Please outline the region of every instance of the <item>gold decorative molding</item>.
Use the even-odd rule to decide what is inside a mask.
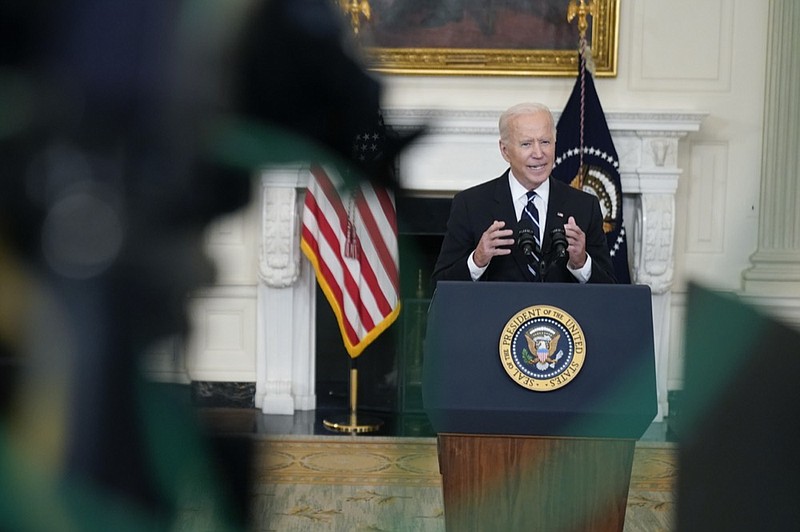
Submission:
[[[561,49],[548,48],[536,49],[472,48],[424,47],[384,47],[365,44],[364,50],[368,67],[374,71],[391,74],[432,75],[562,76],[573,76],[577,74],[579,36],[575,34],[575,48]],[[593,0],[594,14],[591,23],[587,22],[590,43],[596,68],[595,75],[599,77],[612,77],[617,75],[617,63],[619,20],[619,0]],[[363,28],[368,37],[364,42],[380,42],[380,26],[375,26],[371,23],[380,20],[380,7],[373,2],[373,19],[368,27]],[[564,25],[570,24],[566,21],[567,9],[564,5]]]

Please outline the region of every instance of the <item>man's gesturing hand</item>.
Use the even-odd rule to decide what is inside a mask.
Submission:
[[[515,241],[511,237],[514,232],[510,229],[503,229],[506,223],[502,221],[494,221],[490,227],[483,233],[473,255],[473,259],[476,265],[482,268],[488,265],[492,257],[500,255],[507,255],[511,253],[509,246],[513,245]]]
[[[585,234],[576,223],[574,217],[570,216],[568,219],[568,223],[564,225],[565,233],[568,243],[567,249],[569,257],[568,263],[571,268],[576,269],[582,268],[586,261],[586,251]]]

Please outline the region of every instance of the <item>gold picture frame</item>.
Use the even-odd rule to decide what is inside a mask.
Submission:
[[[578,29],[575,21],[569,23],[566,16],[568,0],[370,0],[370,19],[362,22],[359,34],[368,69],[378,72],[392,74],[431,75],[532,76],[573,76],[577,73]],[[590,18],[587,39],[590,43],[595,66],[595,76],[612,77],[617,75],[619,0],[594,0],[596,11],[594,17]]]

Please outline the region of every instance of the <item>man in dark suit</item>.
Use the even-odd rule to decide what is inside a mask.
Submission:
[[[453,200],[445,237],[432,276],[435,283],[441,280],[524,281],[615,283],[613,269],[603,230],[603,221],[599,202],[595,197],[551,178],[550,174],[554,165],[556,130],[552,114],[545,105],[524,102],[509,108],[499,119],[500,138],[499,143],[500,152],[510,167],[502,176],[457,193]],[[532,225],[537,238],[532,254],[526,254],[519,244],[519,227],[532,227],[526,222],[519,222],[521,218],[531,219],[530,212],[534,212],[539,224]],[[553,244],[553,229],[563,229],[566,240],[566,257],[555,258],[556,248]],[[537,192],[531,201],[529,191]]]

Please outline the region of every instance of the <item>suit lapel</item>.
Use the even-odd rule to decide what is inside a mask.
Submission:
[[[502,220],[506,222],[506,228],[513,229],[513,237],[515,241],[511,255],[515,261],[520,274],[525,279],[534,280],[527,266],[527,260],[520,250],[516,247],[516,241],[518,230],[518,223],[511,193],[508,183],[510,168],[501,177],[497,179],[494,196],[495,201],[494,205],[495,211],[492,213],[495,220]]]
[[[515,212],[508,183],[508,171],[497,179],[494,194],[494,203],[492,215],[494,219],[506,221],[506,227],[516,231],[517,222],[515,218]]]

